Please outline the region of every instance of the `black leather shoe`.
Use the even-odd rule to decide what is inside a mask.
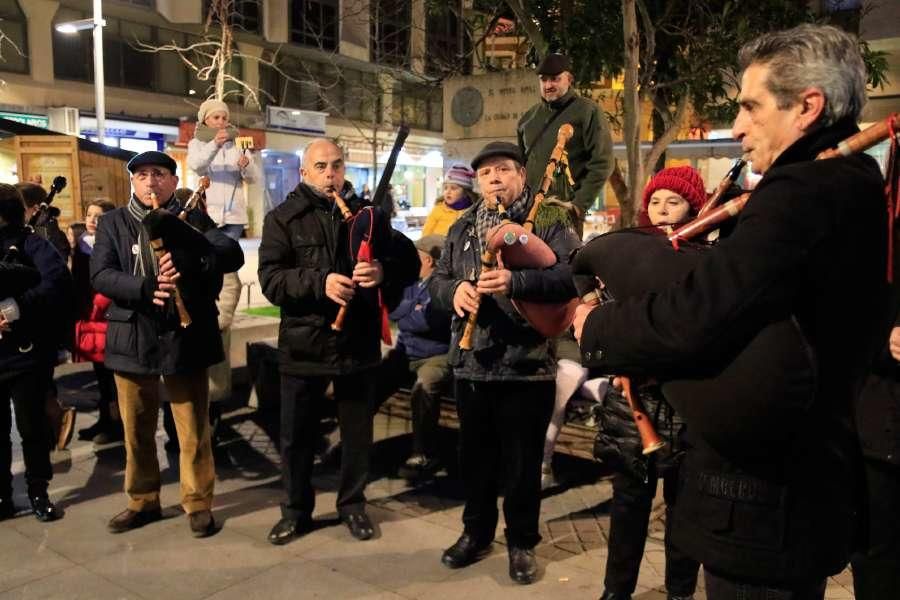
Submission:
[[[457,541],[443,552],[441,560],[444,565],[452,569],[462,568],[468,566],[484,557],[488,552],[492,544],[492,540],[486,542],[480,542],[475,538],[469,534],[463,533]]]
[[[30,501],[35,517],[42,522],[50,522],[63,518],[63,511],[50,501],[49,497],[45,494],[35,496],[31,496]]]
[[[0,497],[0,521],[2,521],[14,517],[17,512],[12,500],[10,497]]]
[[[110,533],[121,533],[142,527],[148,524],[162,519],[162,514],[160,508],[150,509],[151,510],[137,511],[127,509],[116,515],[109,521],[107,526]]]
[[[612,592],[605,590],[599,600],[631,600],[632,598],[631,594],[620,594]]]
[[[308,518],[302,518],[296,519],[288,517],[282,517],[269,533],[267,538],[270,543],[274,545],[282,545],[287,543],[294,539],[303,535],[311,530],[311,520]]]
[[[357,513],[350,513],[343,516],[342,519],[347,526],[352,536],[357,539],[363,541],[371,539],[374,535],[374,528],[368,516],[364,511]]]
[[[514,582],[524,585],[533,583],[537,578],[537,564],[535,554],[533,548],[519,548],[510,546],[508,549],[509,559],[509,575]]]

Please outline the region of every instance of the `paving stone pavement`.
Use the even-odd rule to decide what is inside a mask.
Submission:
[[[123,482],[124,452],[121,446],[95,451],[91,443],[75,441],[67,451],[53,453],[55,475],[50,494],[67,511],[63,521],[41,524],[23,510],[17,518],[0,523],[0,599],[234,599],[327,598],[331,599],[554,598],[595,598],[600,595],[607,547],[611,485],[600,466],[558,455],[555,468],[562,485],[546,494],[541,506],[540,582],[521,587],[509,581],[502,521],[490,556],[469,568],[451,571],[439,564],[440,552],[461,534],[462,492],[452,465],[456,433],[442,430],[442,459],[452,467],[427,483],[411,486],[394,474],[410,450],[409,422],[383,415],[376,416],[372,481],[368,487],[369,511],[378,528],[376,539],[365,543],[354,540],[335,517],[338,456],[327,451],[315,469],[317,530],[287,545],[276,548],[265,541],[268,530],[279,518],[280,493],[277,416],[240,409],[225,414],[225,436],[216,451],[217,472],[215,514],[221,528],[216,535],[200,541],[192,538],[178,505],[177,456],[166,454],[161,445],[166,438],[161,426],[157,435],[166,519],[128,534],[108,535],[105,522],[124,507]],[[664,600],[662,524],[658,519],[652,523],[634,600]],[[78,427],[90,425],[96,417],[90,373],[70,368],[58,380],[63,398],[80,407]],[[851,574],[847,570],[829,581],[826,599],[853,599]],[[22,457],[14,434],[14,466],[17,505],[25,506]],[[705,600],[701,579],[696,600]]]

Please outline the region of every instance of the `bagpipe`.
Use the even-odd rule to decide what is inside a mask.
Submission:
[[[523,224],[519,224],[506,219],[499,225],[491,229],[486,236],[486,247],[481,255],[482,273],[498,267],[512,270],[521,269],[543,269],[551,267],[557,263],[556,254],[541,238],[533,233],[538,212],[551,185],[558,169],[568,169],[565,160],[565,147],[575,131],[570,124],[563,124],[558,131],[557,142],[551,154],[542,179],[540,190],[536,193],[530,210]],[[548,338],[557,337],[571,325],[578,300],[574,299],[562,303],[529,301],[513,299],[512,304],[527,322],[541,335]],[[459,349],[472,350],[472,339],[477,321],[478,309],[468,315],[464,331],[459,343]],[[497,208],[503,217],[503,207],[497,199]]]
[[[212,245],[202,232],[190,224],[181,216],[160,207],[156,193],[151,193],[152,210],[143,218],[142,223],[147,232],[157,262],[168,252],[178,256],[176,263],[181,273],[202,269],[199,258],[207,256],[212,249]],[[183,286],[187,283],[179,280],[172,295],[180,326],[185,329],[193,322],[185,304]],[[195,260],[196,264],[189,265],[185,262]]]
[[[390,248],[390,212],[378,207],[380,200],[387,196],[389,183],[402,147],[410,131],[407,124],[401,124],[374,195],[372,205],[363,207],[354,215],[336,190],[332,190],[331,195],[345,222],[348,226],[348,247],[350,257],[356,262],[371,262],[383,256]],[[382,340],[387,344],[392,344],[387,310],[381,289],[377,289],[377,294],[381,323]],[[349,304],[340,307],[331,328],[335,331],[342,331]]]
[[[736,331],[729,341],[708,354],[715,357],[701,367],[684,365],[676,374],[657,374],[672,377],[661,382],[663,394],[695,432],[716,448],[743,448],[747,456],[764,456],[771,446],[790,442],[814,396],[816,373],[809,354],[808,344],[794,319],[789,316],[766,324],[756,330]],[[587,244],[572,258],[573,281],[583,302],[595,304],[609,298],[617,300],[660,291],[684,280],[700,261],[710,246],[689,241],[718,226],[740,212],[750,196],[744,194],[716,208],[710,208],[701,216],[666,236],[655,230],[633,229],[616,231],[598,237]],[[897,213],[896,114],[888,120],[846,139],[836,149],[819,153],[817,160],[862,151],[885,139],[891,138],[892,150],[889,159],[886,191],[891,222]],[[640,423],[649,421],[639,405],[632,408],[647,453],[655,434]],[[725,190],[737,176],[730,172],[719,187]],[[721,400],[728,397],[728,410],[722,410]]]

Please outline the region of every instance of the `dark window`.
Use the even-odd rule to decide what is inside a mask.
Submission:
[[[327,50],[333,50],[337,48],[338,36],[338,0],[291,0],[290,19],[290,38],[292,42],[303,45],[316,47]]]
[[[378,64],[390,64],[409,67],[410,60],[411,0],[371,0],[370,4],[371,8],[372,52],[372,61]]]
[[[460,27],[459,18],[455,12],[450,9],[449,5],[434,9],[428,16],[426,27],[426,70],[429,74],[440,75],[453,70],[460,61],[461,48]]]
[[[0,29],[4,37],[0,43],[0,70],[23,73],[29,73],[26,18],[16,0],[0,0]]]
[[[54,73],[56,78],[68,80],[87,81],[93,81],[93,65],[92,30],[86,30],[71,34],[61,33],[56,30],[56,24],[88,18],[84,13],[60,7],[54,20],[52,33],[53,39]]]
[[[259,0],[234,0],[234,13],[233,22],[234,26],[249,33],[258,34],[260,31],[260,5]]]
[[[437,131],[442,131],[442,117],[443,113],[442,98],[442,89],[438,87],[432,87],[419,84],[404,83],[396,85],[393,91],[392,118],[395,123],[405,122],[412,127]]]

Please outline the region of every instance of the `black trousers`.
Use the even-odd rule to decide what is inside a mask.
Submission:
[[[519,381],[485,382],[458,379],[455,386],[460,426],[460,466],[466,500],[463,518],[465,532],[482,542],[493,541],[498,520],[497,498],[501,491],[504,496],[503,506],[508,546],[531,549],[540,541],[539,516],[541,497],[540,472],[545,434],[554,406],[555,381]]]
[[[742,582],[721,574],[711,572],[708,568],[704,568],[704,577],[706,589],[707,600],[824,600],[826,582],[824,578],[819,580],[787,587],[780,587],[764,584]]]
[[[627,472],[617,473],[612,480],[613,494],[612,498],[608,554],[604,583],[607,591],[625,596],[632,594],[635,590],[645,545],[651,509],[659,475],[655,462],[651,457],[648,469],[648,478],[646,482]],[[700,565],[672,544],[670,530],[671,519],[667,518],[665,541],[665,584],[669,595],[689,596],[694,593]],[[669,511],[675,505],[678,480],[678,469],[671,468],[662,473],[664,497]]]
[[[52,475],[52,468],[49,456],[50,440],[45,409],[45,403],[48,391],[48,381],[45,368],[38,368],[0,381],[0,399],[5,405],[0,411],[0,431],[5,436],[0,442],[0,497],[10,497],[12,493],[12,453],[11,434],[12,418],[9,400],[11,399],[15,412],[17,430],[21,438],[25,467],[25,476],[29,497],[46,494]]]
[[[900,587],[900,466],[876,460],[865,459],[864,470],[866,483],[865,516],[866,551],[853,556],[851,563],[853,572],[855,596],[857,600],[878,600],[894,597]]]
[[[286,498],[282,506],[282,516],[296,519],[311,517],[315,504],[315,493],[311,480],[316,442],[319,436],[319,424],[325,392],[329,381],[333,381],[335,399],[342,446],[340,477],[336,508],[341,516],[364,511],[365,498],[364,493],[369,473],[369,464],[373,435],[372,408],[375,396],[374,369],[351,375],[333,377],[281,375],[281,449],[283,480]]]

